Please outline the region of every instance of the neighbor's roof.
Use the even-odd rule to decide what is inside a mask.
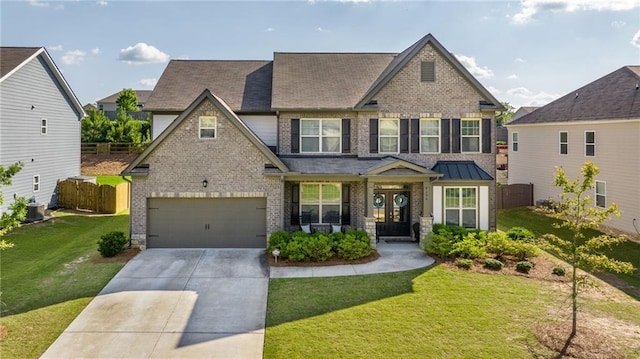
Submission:
[[[540,107],[528,106],[524,106],[519,108],[518,108],[511,118],[511,121],[513,121],[521,117],[534,111]]]
[[[493,180],[493,177],[486,172],[473,161],[438,161],[432,169],[433,171],[444,174],[439,180]]]
[[[182,111],[188,107],[204,90],[208,89],[227,104],[234,112],[259,112],[271,111],[271,97],[272,61],[233,61],[201,60],[171,60],[164,71],[145,105],[145,110]]]
[[[4,76],[10,72],[15,69],[26,60],[42,48],[36,47],[0,47],[0,78],[4,78]]]
[[[558,123],[582,121],[607,120],[614,120],[640,118],[640,65],[623,67],[592,82],[522,117],[507,124],[508,126],[526,124],[549,123]]]
[[[147,101],[152,92],[152,90],[134,90],[137,98],[138,104],[145,104]],[[121,91],[118,92],[113,94],[102,99],[97,101],[97,103],[115,103]]]

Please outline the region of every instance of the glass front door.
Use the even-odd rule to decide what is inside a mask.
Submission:
[[[376,227],[378,236],[410,236],[410,192],[406,191],[390,190],[375,190],[372,203],[373,207],[373,214],[376,219]]]

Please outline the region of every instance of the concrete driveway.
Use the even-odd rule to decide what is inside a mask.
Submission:
[[[41,358],[176,358],[201,357],[216,358],[262,358],[264,338],[269,272],[263,249],[148,249],[132,259],[82,312],[44,354]]]

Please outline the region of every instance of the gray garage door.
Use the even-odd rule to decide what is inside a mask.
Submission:
[[[148,221],[147,234],[147,247],[152,248],[266,248],[266,198],[227,198],[205,199],[163,198],[148,198],[147,203],[147,215]]]

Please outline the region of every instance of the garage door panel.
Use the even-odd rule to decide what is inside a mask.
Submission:
[[[266,198],[230,198],[208,199],[162,198],[148,198],[148,236],[147,247],[152,248],[266,248]]]

